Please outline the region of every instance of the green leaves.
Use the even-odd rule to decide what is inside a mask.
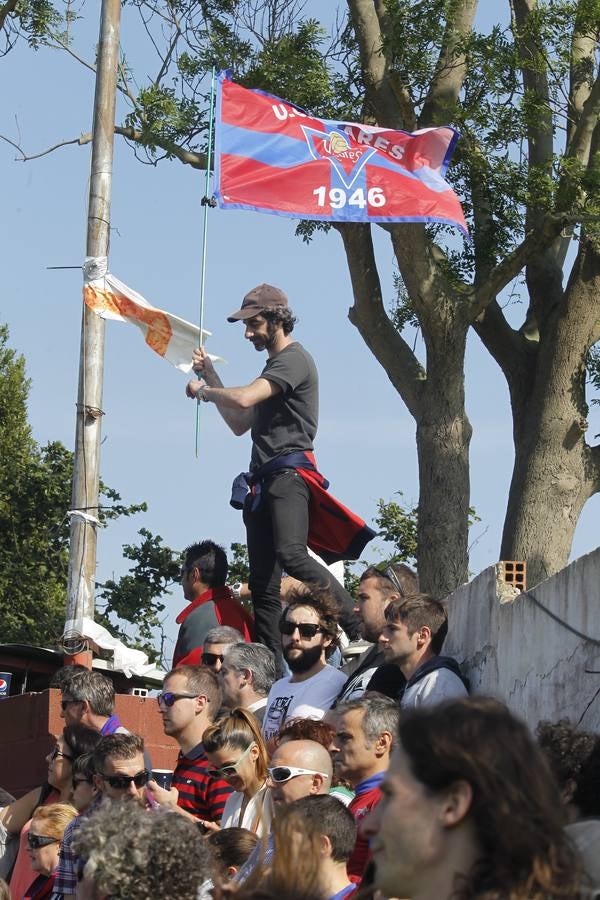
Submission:
[[[40,448],[32,437],[27,418],[28,381],[25,376],[25,361],[8,346],[8,329],[0,325],[0,617],[3,641],[54,647],[62,635],[65,619],[69,537],[68,511],[71,506],[71,489],[73,454],[56,440]],[[125,545],[123,555],[135,564],[123,578],[107,582],[100,590],[101,607],[98,618],[114,634],[126,638],[156,659],[155,633],[162,628],[164,605],[160,600],[179,577],[179,555],[163,544],[161,538],[142,528],[140,545]],[[146,503],[125,505],[118,492],[101,482],[98,518],[105,524],[123,516],[130,516],[146,510]],[[133,638],[127,637],[124,622],[136,626]]]

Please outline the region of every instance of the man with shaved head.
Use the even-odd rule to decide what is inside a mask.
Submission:
[[[273,754],[268,772],[268,783],[273,799],[275,816],[279,810],[296,800],[309,796],[327,794],[331,786],[333,770],[330,754],[322,745],[310,740],[296,740],[283,742]],[[274,848],[272,833],[270,834],[263,859],[261,844],[254,849],[248,860],[237,873],[235,881],[244,882],[262,860],[264,866],[270,865]]]
[[[272,756],[269,772],[269,785],[275,805],[288,804],[298,799],[315,794],[326,794],[331,787],[333,770],[330,754],[322,745],[310,740],[285,741],[279,746]]]

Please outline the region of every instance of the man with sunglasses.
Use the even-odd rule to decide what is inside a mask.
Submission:
[[[274,817],[284,807],[304,797],[328,794],[332,785],[333,771],[331,756],[324,746],[310,740],[290,740],[283,743],[277,747],[272,756],[267,780],[274,806]],[[272,860],[274,845],[271,833],[265,850],[259,843],[235,877],[236,882],[244,882],[260,863],[267,867]]]
[[[339,609],[333,595],[325,588],[316,587],[309,592],[294,594],[280,619],[279,625],[283,655],[291,671],[291,675],[280,679],[273,685],[269,693],[263,723],[263,732],[267,740],[276,736],[286,719],[293,717],[321,719],[331,706],[345,681],[344,674],[326,663],[337,646],[337,627],[339,616]]]
[[[343,667],[342,671],[347,675],[347,679],[336,701],[337,704],[360,698],[367,692],[375,692],[395,699],[401,694],[405,679],[400,669],[386,660],[382,648],[377,644],[385,625],[385,610],[392,601],[414,594],[418,591],[418,580],[415,572],[403,562],[378,566],[370,566],[362,573],[357,590],[355,610],[359,620],[359,630],[363,639],[371,644],[360,656]]]
[[[204,732],[213,722],[222,704],[222,693],[219,680],[215,674],[204,666],[190,666],[186,665],[171,670],[164,679],[163,688],[157,699],[165,733],[175,738],[181,748],[173,777],[171,790],[167,791],[151,779],[148,788],[153,798],[159,805],[167,807],[201,822],[220,822],[226,801],[233,788],[225,781],[213,776],[202,742]]]
[[[58,870],[54,888],[55,894],[52,899],[74,900],[77,888],[77,878],[78,858],[73,848],[73,840],[79,828],[87,818],[93,815],[105,798],[112,800],[130,800],[138,803],[142,807],[146,805],[145,791],[150,775],[144,760],[144,742],[140,736],[130,733],[113,733],[102,738],[92,754],[91,759],[86,760],[85,766],[78,767],[79,777],[92,778],[94,788],[96,792],[89,805],[67,826],[62,843]]]
[[[242,634],[234,628],[227,626],[217,626],[209,631],[206,636],[204,643],[202,658],[202,664],[218,675],[223,665],[225,657],[233,645],[245,641]]]
[[[184,596],[188,604],[179,614],[176,620],[179,625],[179,632],[174,652],[172,668],[182,665],[197,665],[203,662],[203,649],[209,632],[216,627],[229,626],[240,634],[237,640],[253,640],[254,622],[249,612],[239,603],[226,583],[228,568],[227,556],[224,549],[213,541],[205,540],[187,547],[184,553],[184,562],[181,572],[181,584]]]

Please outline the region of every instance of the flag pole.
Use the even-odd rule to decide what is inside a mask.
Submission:
[[[101,432],[104,354],[104,321],[84,304],[82,317],[72,494],[66,619],[63,643],[67,641],[66,662],[79,662],[91,668],[92,655],[85,645],[69,645],[67,622],[85,617],[94,618],[98,511],[100,442]],[[110,230],[110,212],[116,93],[118,73],[121,0],[102,0],[92,132],[93,136],[88,208],[86,255],[92,258],[106,258],[108,254]]]
[[[209,207],[215,207],[215,201],[209,196],[214,120],[215,113],[214,108],[216,77],[216,69],[213,64],[211,75],[211,81],[209,127],[205,181],[205,192],[202,202],[204,209],[202,253],[200,294],[200,316],[199,320],[200,334],[200,344],[203,345],[204,308],[205,292],[206,258],[207,245],[208,215]],[[201,404],[198,400],[196,408],[195,455],[198,459],[199,451],[200,425],[200,412]]]

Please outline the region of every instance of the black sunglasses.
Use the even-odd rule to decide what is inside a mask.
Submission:
[[[218,661],[223,662],[225,658],[223,654],[217,654],[208,652],[204,652],[202,656],[202,663],[208,666],[214,665]]]
[[[61,751],[57,744],[56,744],[50,753],[50,760],[52,761],[59,757],[64,758],[72,762],[74,757]]]
[[[64,712],[70,704],[83,702],[83,701],[75,699],[63,699],[60,703],[62,711]]]
[[[60,843],[59,839],[53,837],[33,834],[30,831],[27,836],[27,844],[30,849],[39,849],[54,843]]]
[[[162,692],[157,695],[157,701],[159,705],[163,705],[169,708],[173,706],[176,701],[182,698],[188,698],[192,699],[197,698],[198,694],[170,692]]]
[[[132,776],[122,774],[112,775],[107,775],[103,773],[98,773],[103,780],[109,783],[112,788],[119,790],[124,790],[129,788],[132,781],[137,789],[147,785],[152,773],[145,769]]]
[[[279,630],[281,634],[291,636],[297,628],[301,638],[306,639],[314,638],[316,634],[322,630],[322,625],[311,623],[297,623],[283,618],[279,623]]]

